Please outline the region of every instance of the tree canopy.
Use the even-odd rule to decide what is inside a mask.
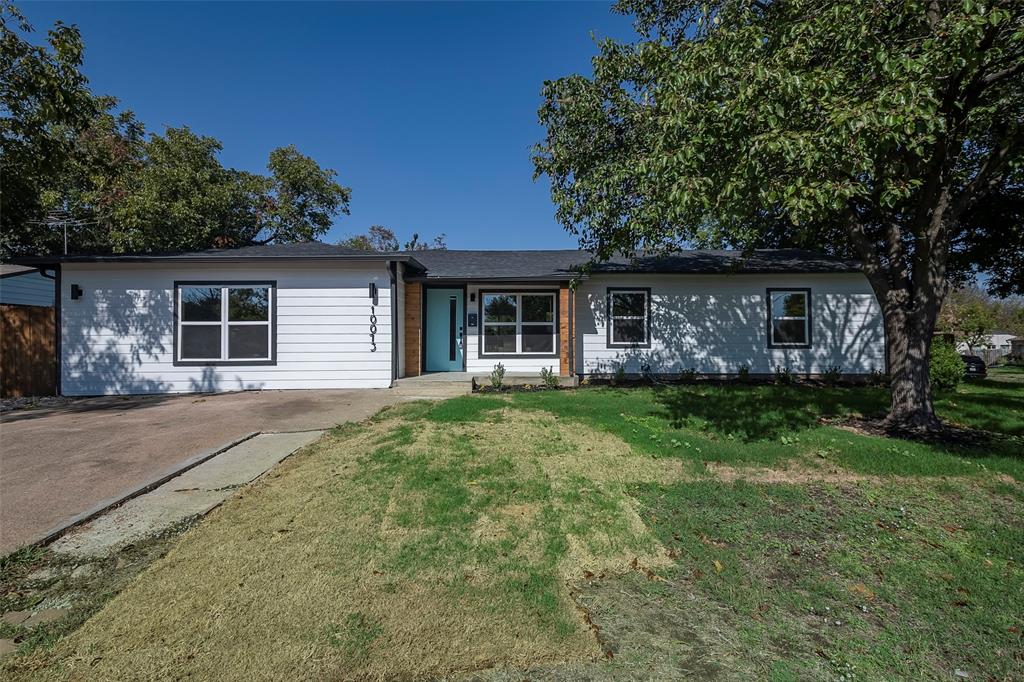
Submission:
[[[269,155],[266,174],[226,168],[220,163],[221,142],[181,126],[150,135],[129,110],[117,111],[117,99],[92,95],[80,70],[84,49],[78,29],[58,24],[49,33],[47,46],[34,46],[29,39],[32,30],[14,6],[6,3],[0,11],[0,102],[6,113],[0,120],[0,148],[4,173],[0,203],[0,257],[61,252],[63,238],[53,224],[69,224],[69,250],[100,252],[158,251],[314,240],[327,232],[337,216],[348,213],[352,191],[336,181],[337,174],[291,146],[276,148]]]
[[[890,422],[915,427],[935,428],[926,366],[936,316],[947,290],[982,269],[994,273],[993,285],[1004,294],[1024,288],[1021,212],[1024,97],[1024,4],[1010,0],[943,2],[936,0],[714,0],[622,0],[615,9],[635,15],[636,42],[601,41],[591,77],[574,75],[545,83],[539,116],[547,134],[533,155],[537,174],[549,176],[557,218],[600,258],[637,249],[666,249],[684,245],[737,247],[802,246],[860,259],[885,314],[893,400]]]
[[[366,234],[350,236],[338,242],[339,245],[360,250],[378,252],[389,252],[403,250],[411,251],[431,249],[447,249],[445,235],[441,233],[429,242],[421,241],[418,233],[413,233],[411,239],[401,244],[394,231],[381,225],[372,225]]]

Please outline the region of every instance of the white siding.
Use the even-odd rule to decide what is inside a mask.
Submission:
[[[0,278],[0,303],[9,304],[43,306],[54,306],[54,280],[43,276],[38,272],[30,272],[25,274],[9,276]]]
[[[655,373],[677,373],[693,367],[700,373],[733,374],[744,364],[753,373],[771,373],[777,365],[801,374],[821,373],[835,364],[845,373],[868,373],[873,369],[884,370],[884,332],[880,308],[866,278],[859,274],[830,274],[826,275],[644,275],[596,276],[582,283],[576,295],[576,364],[578,373],[612,374],[621,364],[627,373],[638,373],[645,364]],[[811,288],[812,344],[811,349],[770,349],[767,342],[766,288]],[[651,288],[651,348],[608,348],[606,334],[606,287],[635,287]]]
[[[390,279],[384,262],[352,264],[299,263],[252,265],[75,264],[63,266],[61,300],[62,336],[62,391],[67,395],[125,394],[270,389],[385,387],[391,384],[391,312]],[[173,366],[174,284],[176,280],[216,281],[267,280],[277,281],[277,364],[270,366]],[[378,284],[376,352],[370,352],[368,283]],[[84,291],[80,300],[70,300],[70,286],[75,283]]]
[[[465,352],[466,356],[466,371],[481,374],[489,374],[499,362],[503,364],[507,372],[536,374],[546,367],[559,374],[559,359],[557,355],[551,358],[488,358],[480,357],[481,345],[479,336],[481,329],[477,327],[467,327]],[[490,291],[496,290],[520,292],[533,290],[558,291],[559,284],[535,285],[522,285],[498,283],[494,284],[471,283],[467,287],[466,312],[478,314],[480,324],[482,324],[482,318],[480,290]],[[476,300],[472,302],[468,299],[475,294]],[[558,301],[557,294],[555,304],[557,309]]]

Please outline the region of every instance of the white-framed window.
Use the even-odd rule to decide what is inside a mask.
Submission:
[[[539,292],[481,292],[481,357],[491,357],[505,355],[543,356],[557,356],[557,292],[540,291]]]
[[[766,298],[768,303],[767,320],[769,348],[809,348],[811,343],[810,289],[768,289]]]
[[[186,364],[274,364],[275,282],[176,282],[175,287],[176,320],[175,339],[175,362]]]
[[[620,347],[650,347],[650,289],[642,288],[607,288],[607,346],[611,348]]]

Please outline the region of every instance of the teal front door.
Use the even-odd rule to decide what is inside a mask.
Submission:
[[[464,367],[463,357],[464,335],[464,306],[462,289],[442,289],[428,288],[426,292],[426,372],[449,371],[462,371]]]

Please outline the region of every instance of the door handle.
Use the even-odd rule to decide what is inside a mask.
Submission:
[[[459,326],[458,337],[458,342],[459,348],[463,348],[463,327]]]

